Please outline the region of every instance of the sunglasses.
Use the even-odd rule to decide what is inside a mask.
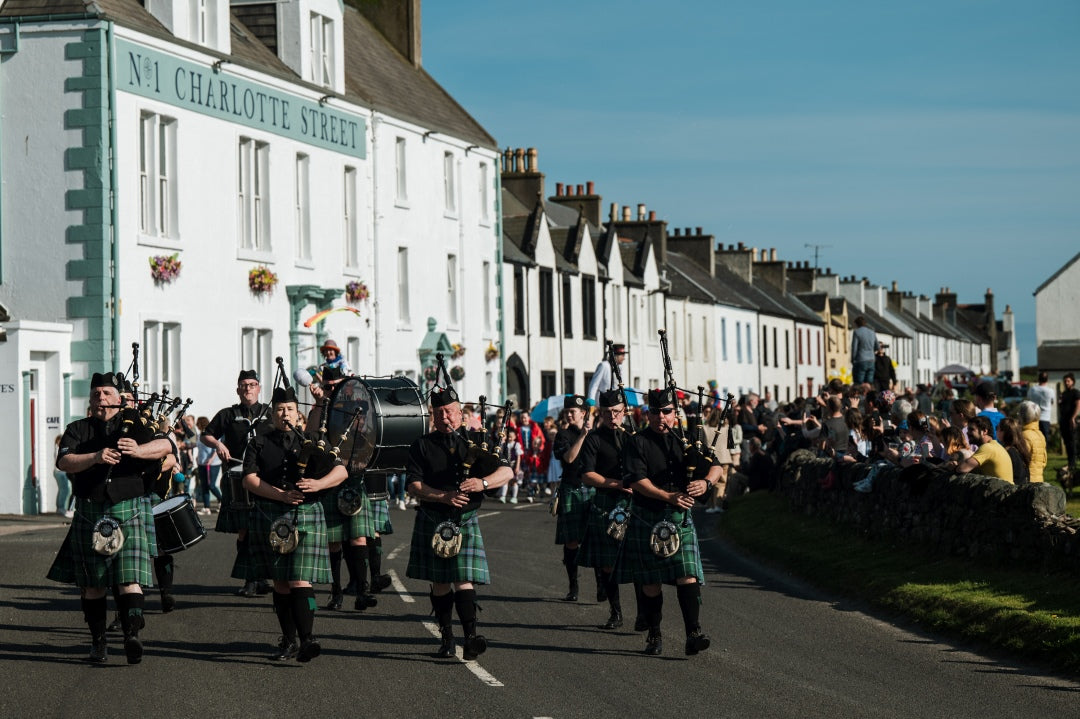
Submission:
[[[668,415],[674,412],[676,409],[669,407],[665,408],[655,409],[650,408],[649,411],[650,414],[657,414]]]

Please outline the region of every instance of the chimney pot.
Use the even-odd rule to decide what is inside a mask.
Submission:
[[[538,172],[538,165],[537,158],[538,154],[536,148],[530,148],[527,150],[528,162],[528,172]]]
[[[637,220],[641,221],[645,220],[646,216],[646,205],[643,203],[639,203],[637,206]]]
[[[514,150],[514,172],[522,172],[524,169],[524,151],[521,147]]]
[[[556,196],[561,197],[563,194],[563,187],[564,187],[563,183],[559,182],[560,183],[556,183]]]
[[[623,216],[623,221],[628,223],[631,219],[631,208],[628,206],[622,208]]]
[[[656,214],[654,210],[650,210],[648,214],[648,219],[651,223],[652,222],[656,220]]]
[[[773,262],[777,261],[777,252],[775,248],[771,248],[770,251],[770,261],[774,261]]]
[[[680,236],[680,228],[676,227],[675,229],[674,227],[674,236],[676,236],[676,237]]]
[[[743,242],[738,242],[737,247],[737,249],[742,250],[744,250],[745,249],[744,244]]]
[[[591,196],[595,195],[594,182],[592,181],[587,181],[586,186],[587,190],[587,194]]]
[[[827,267],[826,270],[826,274],[828,275],[832,275],[832,272],[831,267]]]
[[[584,193],[584,186],[580,184],[578,184],[576,190],[576,194],[579,195],[583,195]]]
[[[702,229],[703,228],[699,226],[697,227],[696,228],[696,235],[700,235],[699,236],[703,234]]]
[[[895,293],[898,289],[898,285],[897,281],[893,280],[891,284],[891,290]]]
[[[610,221],[617,221],[618,217],[619,207],[618,203],[612,202],[610,205]]]

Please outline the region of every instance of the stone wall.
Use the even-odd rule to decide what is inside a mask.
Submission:
[[[1080,570],[1080,520],[1065,514],[1065,495],[1059,487],[1043,483],[1015,486],[1001,480],[972,474],[955,475],[924,464],[906,468],[890,466],[876,470],[871,483],[864,482],[872,470],[870,464],[845,464],[835,470],[832,460],[816,458],[812,452],[800,450],[792,454],[782,468],[781,487],[797,511],[852,526],[865,535],[919,543],[943,555],[962,556],[1047,572]],[[870,483],[869,491],[855,491],[858,482],[863,490]]]

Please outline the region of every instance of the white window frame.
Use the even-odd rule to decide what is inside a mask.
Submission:
[[[490,224],[490,212],[489,208],[490,200],[490,174],[489,165],[485,162],[481,162],[479,166],[479,189],[480,211],[480,224],[486,226]]]
[[[146,244],[162,244],[167,247],[174,247],[179,240],[177,204],[178,200],[177,175],[177,119],[146,111],[141,111],[139,121],[139,221],[140,241]]]
[[[296,259],[311,266],[312,255],[311,238],[310,178],[310,157],[303,153],[296,153],[295,184]]]
[[[447,255],[446,270],[447,284],[448,326],[456,327],[459,323],[459,308],[458,273],[458,259],[456,255],[452,253]]]
[[[483,328],[487,336],[492,330],[492,313],[491,290],[492,283],[491,270],[491,261],[484,260],[482,264],[483,309]]]
[[[743,361],[742,342],[742,322],[736,320],[735,327],[736,351],[736,360],[740,365]]]
[[[177,321],[153,320],[143,320],[143,387],[152,392],[158,392],[162,389],[168,389],[171,395],[178,396],[182,394],[180,381],[181,375],[181,340],[182,324]]]
[[[410,323],[409,280],[408,247],[398,247],[397,260],[398,302],[398,319],[399,325],[407,327]]]
[[[456,216],[457,210],[456,185],[456,160],[454,154],[449,151],[445,151],[443,157],[444,191],[444,207],[445,213],[449,216]]]
[[[271,251],[270,222],[270,176],[269,143],[245,136],[240,136],[238,147],[238,222],[237,227],[239,248],[250,252],[265,253]]]
[[[325,16],[312,12],[310,17],[309,32],[310,53],[309,60],[311,82],[326,87],[332,87],[334,78],[334,37],[333,20]]]
[[[360,265],[359,224],[357,205],[357,171],[355,167],[345,166],[343,174],[343,213],[344,263],[346,268],[357,270]]]
[[[396,204],[403,207],[408,205],[408,195],[407,150],[406,138],[402,137],[396,137],[395,144],[395,166],[396,188]]]
[[[270,392],[268,382],[273,376],[273,330],[264,327],[250,326],[242,326],[240,334],[240,347],[241,369],[256,369],[266,392]]]

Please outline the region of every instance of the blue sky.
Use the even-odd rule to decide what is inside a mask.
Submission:
[[[822,245],[820,265],[931,296],[943,285],[959,292],[961,302],[979,302],[990,286],[999,310],[1009,303],[1017,314],[1022,363],[1035,362],[1034,289],[1080,249],[1080,1],[944,1],[907,3],[846,0],[729,2],[513,1],[426,2],[423,7],[423,65],[505,147],[536,147],[552,195],[555,182],[582,184],[591,179],[606,203],[645,204],[672,227],[701,227],[723,242],[776,248],[782,260],[813,260],[808,244]]]

